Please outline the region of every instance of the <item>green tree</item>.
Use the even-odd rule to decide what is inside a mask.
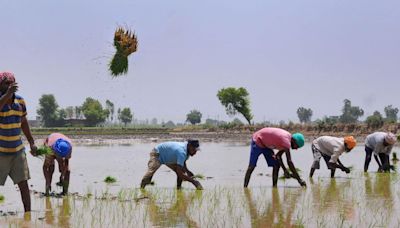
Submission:
[[[77,119],[81,119],[82,117],[82,107],[80,106],[75,106],[75,118]]]
[[[221,103],[225,108],[227,113],[229,116],[233,116],[237,114],[238,113],[242,114],[249,124],[251,124],[251,121],[253,117],[251,113],[250,107],[250,103],[249,94],[245,88],[241,87],[240,88],[228,87],[229,88],[224,88],[218,91],[217,96],[219,99]]]
[[[128,108],[124,108],[121,110],[120,111],[118,115],[118,119],[123,123],[124,123],[125,127],[128,123],[132,122],[133,117],[133,113],[132,115],[130,108],[126,107]]]
[[[382,127],[384,123],[383,118],[380,112],[379,111],[375,111],[373,114],[373,115],[367,117],[366,122],[369,128],[376,129]]]
[[[197,124],[201,122],[202,114],[200,111],[193,109],[195,110],[191,110],[187,115],[187,117],[186,121],[191,123],[193,125]]]
[[[351,101],[347,99],[344,100],[344,105],[342,109],[342,115],[340,116],[340,120],[341,122],[346,124],[351,123],[356,123],[359,117],[363,116],[364,115],[364,111],[360,107],[351,105]]]
[[[87,126],[96,126],[96,125],[105,121],[107,115],[107,111],[103,109],[102,105],[99,101],[89,97],[88,96],[82,106],[82,110],[83,114],[85,117]]]
[[[114,118],[114,113],[115,111],[114,106],[114,102],[113,104],[110,100],[106,100],[106,109],[108,110],[108,114],[110,114],[106,117],[112,122]]]
[[[301,123],[307,123],[311,122],[311,118],[313,114],[313,112],[309,107],[308,109],[303,107],[299,107],[297,110],[297,114],[299,119]]]
[[[391,123],[396,123],[398,118],[397,115],[399,111],[399,109],[397,108],[395,108],[391,105],[384,107],[384,110],[386,117],[385,121]]]
[[[57,113],[58,105],[55,98],[53,94],[43,94],[39,100],[39,107],[37,111],[37,113],[40,117],[44,126],[47,127],[52,127],[56,126],[58,119],[59,119]]]

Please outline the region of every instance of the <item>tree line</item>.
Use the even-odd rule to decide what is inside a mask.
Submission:
[[[39,107],[37,113],[41,119],[43,126],[48,127],[65,126],[66,119],[85,119],[85,126],[95,126],[104,122],[107,120],[113,123],[115,115],[115,105],[107,99],[104,108],[98,100],[88,97],[81,106],[70,106],[63,109],[59,107],[53,94],[44,94],[39,100]],[[253,124],[253,116],[251,111],[249,93],[245,88],[241,87],[237,88],[233,87],[221,88],[217,93],[217,97],[224,108],[228,116],[233,117],[239,114],[242,115],[249,125]],[[333,125],[338,123],[347,124],[359,123],[359,118],[364,115],[364,110],[358,106],[353,106],[349,99],[343,100],[342,114],[338,116],[326,116],[313,122],[319,125]],[[397,123],[399,109],[389,105],[384,108],[385,117],[378,111],[367,117],[365,121],[369,128],[378,128],[382,127],[384,123]],[[133,118],[133,113],[129,107],[118,108],[117,113],[117,119],[122,123],[126,125],[132,122]],[[313,112],[310,108],[298,107],[297,113],[300,123],[311,123]],[[192,109],[186,116],[186,123],[194,125],[202,123],[202,113],[196,109]],[[229,123],[213,119],[207,118],[204,124],[212,126],[229,125],[235,126],[244,124],[237,118]],[[170,121],[160,124],[164,127],[176,127],[175,123]],[[157,119],[150,121],[157,123]]]
[[[43,94],[39,100],[39,107],[37,113],[44,127],[54,127],[67,126],[67,119],[80,119],[84,120],[85,126],[95,126],[108,120],[112,122],[115,116],[115,107],[112,101],[107,100],[104,108],[100,101],[90,97],[86,98],[81,106],[69,106],[65,108],[60,108],[53,94]],[[131,122],[133,118],[133,114],[128,106],[123,108],[118,108],[117,113],[117,117],[120,122],[126,125]]]

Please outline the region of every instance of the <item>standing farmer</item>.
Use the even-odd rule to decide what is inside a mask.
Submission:
[[[365,142],[365,149],[366,155],[364,168],[364,172],[367,172],[372,155],[374,152],[374,157],[379,167],[378,172],[389,172],[391,167],[390,164],[389,156],[392,150],[393,146],[396,142],[397,138],[393,133],[380,132],[376,132],[367,136]]]
[[[57,161],[61,175],[60,178],[60,183],[63,188],[62,194],[65,195],[68,193],[69,182],[70,176],[69,159],[71,158],[72,151],[72,147],[71,140],[66,136],[60,133],[51,133],[47,138],[45,142],[46,146],[50,147],[53,153],[45,156],[45,160],[43,166],[43,171],[45,178],[45,194],[48,196],[51,190],[52,175],[53,175],[55,167],[55,159]]]
[[[186,165],[186,161],[189,157],[195,155],[199,149],[199,140],[189,140],[186,142],[168,142],[162,143],[156,146],[150,153],[150,159],[148,163],[148,170],[144,176],[141,182],[141,188],[145,188],[146,185],[151,183],[151,180],[154,174],[162,164],[165,164],[175,172],[177,176],[177,189],[180,189],[183,180],[191,182],[195,187],[199,190],[203,189],[199,181],[198,181],[193,178],[194,174],[190,171],[188,169]]]
[[[27,113],[24,99],[20,96],[14,93],[19,89],[12,72],[0,72],[0,155],[0,185],[4,185],[8,175],[13,180],[14,184],[18,184],[25,212],[31,211],[31,202],[28,183],[30,176],[25,151],[24,145],[21,139],[21,130],[30,144],[31,154],[35,156],[37,148],[35,145],[26,117]]]
[[[250,160],[248,168],[246,172],[244,183],[245,189],[248,185],[251,175],[255,168],[259,157],[262,153],[265,158],[269,167],[273,167],[273,187],[276,187],[278,178],[279,168],[282,167],[286,177],[293,176],[298,181],[301,186],[306,186],[305,181],[301,179],[297,172],[295,167],[291,159],[290,149],[297,149],[303,147],[305,141],[304,136],[300,133],[296,133],[292,135],[288,132],[282,129],[278,128],[263,128],[253,134],[252,138],[250,156]],[[292,174],[289,173],[282,161],[282,156],[284,153],[286,154],[287,162]],[[277,154],[274,154],[274,149],[278,150]]]
[[[347,136],[343,138],[334,137],[328,136],[322,136],[312,141],[312,150],[314,158],[314,161],[311,168],[310,173],[310,177],[312,177],[316,169],[320,169],[320,160],[322,156],[325,161],[327,166],[331,171],[331,178],[334,178],[336,168],[340,168],[343,172],[350,173],[350,169],[344,166],[339,159],[343,152],[350,152],[356,145],[356,139],[352,136]]]

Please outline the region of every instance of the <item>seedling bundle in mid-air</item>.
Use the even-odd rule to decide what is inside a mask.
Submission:
[[[116,49],[116,52],[111,61],[109,65],[109,69],[113,77],[119,76],[128,72],[128,56],[134,52],[136,52],[138,43],[136,35],[130,30],[126,30],[120,27],[116,29],[114,36],[114,45]]]

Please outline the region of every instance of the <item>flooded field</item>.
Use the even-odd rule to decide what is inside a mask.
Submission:
[[[156,143],[139,143],[133,144],[90,146],[75,146],[71,161],[71,174],[70,195],[66,197],[43,197],[44,179],[42,172],[42,160],[28,155],[31,179],[32,212],[24,215],[19,193],[9,178],[4,187],[0,187],[0,192],[5,198],[0,204],[0,227],[153,227],[335,227],[398,227],[400,223],[398,216],[400,209],[400,200],[399,177],[397,173],[387,174],[378,174],[376,162],[371,160],[370,171],[367,175],[362,172],[365,155],[362,146],[356,147],[351,153],[342,155],[341,160],[344,165],[354,167],[352,173],[346,174],[337,169],[336,179],[331,179],[329,171],[321,159],[321,170],[317,170],[312,181],[307,177],[313,160],[310,145],[306,144],[302,149],[292,152],[293,162],[301,171],[301,176],[308,183],[308,188],[301,188],[295,180],[279,180],[277,189],[272,188],[272,169],[266,167],[265,159],[261,157],[250,181],[249,189],[243,189],[243,180],[249,157],[249,145],[244,143],[202,143],[200,152],[195,156],[190,158],[187,163],[190,170],[205,177],[201,182],[205,190],[197,192],[191,184],[185,182],[183,191],[175,191],[176,175],[163,165],[153,178],[155,185],[147,187],[145,191],[139,190],[139,184],[146,169],[149,153]],[[103,180],[108,176],[116,177],[117,183],[107,185]],[[55,185],[59,175],[57,167],[53,179],[53,190],[60,191]],[[398,147],[393,151],[400,151]]]

